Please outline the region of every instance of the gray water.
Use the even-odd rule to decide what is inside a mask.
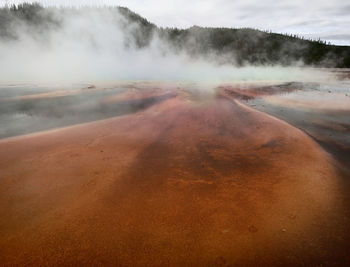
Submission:
[[[111,101],[105,101],[108,97],[117,95],[126,92],[127,88],[119,87],[105,89],[83,90],[75,94],[51,95],[43,97],[27,97],[36,94],[40,94],[51,93],[56,90],[48,87],[28,86],[5,86],[0,88],[0,138],[10,137],[77,124],[81,123],[94,121],[136,112],[173,96],[171,95],[166,95],[141,99],[119,101],[115,102]]]

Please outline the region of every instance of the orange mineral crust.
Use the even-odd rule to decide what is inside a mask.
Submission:
[[[247,107],[224,95],[209,96],[198,100],[181,93],[142,111],[105,120],[19,137],[0,140],[0,265],[61,265],[182,266],[274,265],[291,264],[296,265],[325,263],[335,264],[347,260],[343,237],[347,227],[334,226],[343,224],[341,194],[338,175],[332,158],[304,133],[282,121]]]

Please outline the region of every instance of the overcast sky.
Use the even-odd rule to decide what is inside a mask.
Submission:
[[[81,4],[90,5],[102,4],[113,5],[119,5],[127,7],[145,17],[150,21],[160,26],[178,27],[185,28],[195,25],[201,26],[222,27],[250,27],[277,32],[298,34],[309,38],[322,39],[335,44],[343,44],[350,45],[350,0],[245,0],[85,0],[36,0],[46,5],[50,4],[77,5]],[[15,0],[8,0],[8,3],[18,3],[23,1]],[[6,0],[0,0],[4,3]],[[34,2],[30,0],[27,2]]]

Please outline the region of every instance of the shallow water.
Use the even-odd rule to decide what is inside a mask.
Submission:
[[[146,108],[173,95],[166,95],[150,97],[143,99],[134,99],[115,102],[116,101],[109,101],[109,97],[115,97],[125,92],[127,89],[123,87],[101,88],[81,88],[59,90],[45,87],[17,86],[0,88],[0,138],[16,136],[46,130],[99,120],[132,113]]]
[[[174,92],[170,93],[160,85],[150,83],[146,86],[141,84],[130,83],[128,84],[104,87],[98,87],[80,84],[62,87],[58,86],[14,85],[0,86],[0,139],[88,122],[124,115],[142,110],[174,96]],[[255,81],[251,84],[247,83],[232,83],[232,88],[240,88],[240,92],[233,95],[237,99],[247,105],[281,119],[299,128],[311,136],[327,150],[335,155],[340,161],[345,162],[350,160],[350,82],[348,70],[334,70],[329,73],[325,71],[325,76],[331,77],[330,73],[339,79],[325,79],[318,82],[309,77],[308,82],[293,81],[290,83],[272,84],[266,81]],[[194,84],[183,84],[176,87],[179,93],[186,93],[191,98],[201,99],[206,102],[208,92],[212,94],[213,90]],[[153,86],[162,88],[164,95],[139,99],[117,98],[132,90],[143,90]],[[249,89],[254,92],[240,98],[240,94],[245,94]]]
[[[281,119],[301,129],[312,137],[344,164],[350,161],[350,80],[341,80],[328,83],[323,83],[303,84],[302,88],[289,93],[269,95],[259,97],[245,101],[247,105]]]

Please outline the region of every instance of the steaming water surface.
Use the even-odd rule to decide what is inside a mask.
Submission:
[[[50,86],[16,85],[0,87],[0,138],[16,136],[46,130],[119,116],[144,110],[181,92],[187,92],[192,99],[199,100],[207,95],[212,95],[217,90],[215,85],[195,84],[179,84],[170,85],[151,83],[147,85],[140,83],[129,83],[113,86],[98,87],[80,84],[69,86]],[[257,81],[253,79],[250,84],[245,82],[245,76],[231,85],[233,87],[239,86],[245,92],[251,88],[263,88],[256,91],[257,95],[248,97],[249,101],[243,101],[243,103],[286,121],[306,132],[322,145],[325,149],[333,154],[342,162],[350,161],[350,81],[346,78],[349,71],[341,70],[342,79],[327,79],[316,83],[310,76],[308,81],[304,81],[304,76],[300,83],[294,76],[290,77],[297,80],[290,84],[279,84],[279,81],[267,80]],[[126,96],[134,90],[147,92],[150,87],[158,88],[164,93],[139,99],[130,99]],[[323,71],[326,76],[331,74]],[[170,92],[169,88],[175,89]]]
[[[76,85],[68,87],[49,87],[25,85],[19,86],[0,86],[0,138],[15,136],[97,120],[123,115],[145,109],[158,102],[174,96],[174,94],[165,94],[161,96],[148,97],[144,99],[118,99],[118,95],[130,91],[134,87],[129,85],[124,86],[98,87],[83,85]],[[350,143],[350,80],[343,79],[338,81],[326,82],[307,82],[296,84],[297,87],[292,90],[283,90],[283,84],[279,87],[280,93],[275,90],[271,94],[267,86],[267,95],[257,97],[245,102],[252,107],[282,119],[300,128],[334,152],[343,160],[349,159]],[[177,89],[192,92],[196,91],[197,98],[202,87],[185,85]],[[260,82],[255,82],[253,86],[258,87]],[[267,81],[263,81],[261,85],[266,85]],[[118,101],[112,101],[108,99],[115,99]],[[249,90],[249,85],[245,85]]]

